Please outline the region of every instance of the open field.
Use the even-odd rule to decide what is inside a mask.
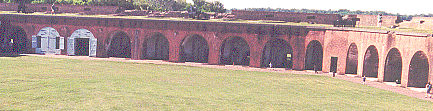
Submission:
[[[378,89],[325,76],[313,75],[301,75],[280,73],[258,72],[239,71],[181,66],[99,61],[88,61],[25,56],[19,57],[0,57],[0,110],[432,110],[433,106],[431,102],[398,94],[388,91]]]

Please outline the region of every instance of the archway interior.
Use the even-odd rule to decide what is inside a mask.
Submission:
[[[321,71],[322,69],[323,53],[323,49],[319,41],[313,40],[308,44],[306,53],[305,62],[305,70],[314,70],[315,66],[317,69],[315,70]]]
[[[85,29],[79,29],[75,31],[74,31],[68,39],[68,55],[87,56],[92,56],[92,57],[96,56],[97,43],[97,39],[94,36],[89,30]]]
[[[395,82],[399,83],[401,82],[402,68],[402,58],[400,52],[395,47],[388,52],[385,62],[384,77],[383,81],[386,82]],[[396,81],[398,80],[399,82]]]
[[[265,44],[265,46],[263,52],[261,63],[261,67],[271,67],[272,64],[272,68],[292,68],[292,49],[288,42],[284,41],[286,40],[278,39],[274,39],[269,41]]]
[[[223,64],[230,65],[228,64],[243,65],[248,66],[249,64],[249,58],[250,54],[249,47],[246,41],[243,39],[239,37],[230,37],[224,41],[222,46],[221,49],[221,55],[220,60],[222,65]]]
[[[80,56],[89,56],[89,50],[90,52],[89,47],[90,49],[89,44],[90,46],[89,40],[90,42],[89,38],[75,38],[74,43],[75,43],[74,46],[74,50],[75,48],[74,52],[76,52],[73,54]]]
[[[424,52],[418,51],[420,52],[415,53],[411,60],[409,68],[409,70],[408,87],[425,87],[425,86],[428,82],[428,75],[429,67],[428,60]]]
[[[117,32],[112,38],[110,43],[109,48],[107,52],[108,57],[115,57],[126,58],[130,58],[131,53],[130,42],[130,38],[125,34],[127,33],[121,32]]]
[[[346,63],[346,68],[345,73],[348,74],[355,74],[357,73],[358,59],[358,52],[357,47],[356,45],[352,43],[349,47],[347,54]]]
[[[204,63],[208,62],[208,56],[209,50],[208,45],[205,39],[202,37],[198,35],[194,35],[184,39],[184,40],[181,44],[181,49],[180,47],[181,53],[181,61],[188,62],[195,62]]]
[[[56,54],[60,54],[60,45],[64,45],[64,42],[60,42],[60,38],[61,38],[59,34],[54,28],[50,27],[45,27],[40,30],[37,35],[33,36],[32,37],[32,48],[35,48],[35,53],[39,53],[43,54],[47,53]],[[63,41],[63,38],[62,39]]]
[[[12,32],[8,31],[12,28],[10,26],[6,26],[3,22],[3,24],[0,24],[0,53],[9,53],[11,48],[10,49],[9,44],[10,42],[8,40],[10,36],[10,33]]]
[[[169,43],[167,39],[161,34],[155,34],[155,35],[145,41],[143,45],[143,51],[142,58],[145,59],[162,60],[168,60],[169,58]]]
[[[367,50],[364,57],[363,72],[363,74],[361,75],[368,77],[378,77],[378,64],[379,60],[378,56],[378,52],[375,46],[369,46]]]
[[[0,52],[3,53],[21,53],[25,51],[26,51],[27,46],[26,45],[27,40],[25,31],[21,28],[20,27],[3,25],[2,26],[0,38]]]

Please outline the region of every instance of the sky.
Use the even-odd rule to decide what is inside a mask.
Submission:
[[[354,11],[358,10],[367,11],[385,11],[391,13],[398,14],[396,13],[403,14],[426,14],[433,13],[433,1],[421,0],[216,0],[223,3],[226,9],[239,8],[237,9],[250,8],[275,8],[294,9],[292,8],[301,9],[314,9],[329,10],[348,9]]]

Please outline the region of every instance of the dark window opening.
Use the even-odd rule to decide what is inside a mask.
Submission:
[[[60,49],[60,46],[59,48],[60,44],[60,37],[56,37],[56,49]]]
[[[91,8],[84,8],[84,11],[91,11]]]
[[[335,72],[336,74],[337,70],[337,65],[338,57],[331,57],[331,63],[330,68],[330,72]]]
[[[265,17],[274,17],[274,15],[265,15]]]
[[[41,48],[41,36],[37,36],[37,48]]]
[[[307,19],[316,19],[316,16],[307,16]]]
[[[75,55],[80,56],[89,56],[89,38],[75,38],[75,42],[74,47],[75,51]]]

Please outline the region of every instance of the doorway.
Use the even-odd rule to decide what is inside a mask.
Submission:
[[[330,71],[331,72],[332,72],[336,73],[337,71],[337,67],[338,57],[331,57]]]
[[[74,46],[75,50],[75,55],[80,56],[89,56],[89,38],[75,38],[75,42]]]

